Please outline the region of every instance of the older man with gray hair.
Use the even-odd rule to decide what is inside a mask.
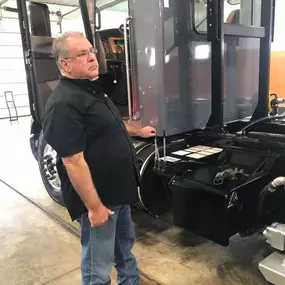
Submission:
[[[57,167],[61,182],[64,201],[72,220],[79,220],[81,228],[82,262],[81,261],[82,285],[109,285],[111,281],[109,275],[112,267],[115,266],[118,274],[117,281],[119,285],[154,285],[159,283],[154,281],[144,280],[140,277],[135,257],[131,252],[135,239],[134,230],[130,210],[130,204],[136,203],[138,197],[137,188],[140,183],[140,178],[136,154],[130,136],[150,137],[155,136],[155,129],[151,127],[138,128],[123,122],[119,113],[115,106],[100,86],[96,51],[91,44],[81,33],[73,32],[63,35],[55,40],[51,51],[55,57],[61,74],[59,83],[47,103],[43,126],[44,136],[46,140],[56,151],[59,157]]]

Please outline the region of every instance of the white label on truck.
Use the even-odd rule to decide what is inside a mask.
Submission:
[[[175,162],[180,161],[180,159],[168,156],[166,156],[161,158],[160,159],[160,160],[164,160],[165,158],[165,161],[170,162]]]
[[[187,155],[187,157],[195,159],[200,159],[205,157],[205,155],[200,154],[196,153],[192,153],[194,154]]]
[[[188,154],[190,153],[182,150],[180,150],[178,151],[172,152],[172,154],[180,156],[183,156]]]

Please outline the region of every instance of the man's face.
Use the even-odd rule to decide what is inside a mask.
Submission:
[[[67,38],[66,46],[68,50],[68,57],[60,60],[63,71],[68,74],[71,78],[78,79],[89,79],[91,80],[97,77],[99,73],[98,68],[99,70],[98,62],[92,46],[88,40],[85,37],[78,36],[74,37]]]

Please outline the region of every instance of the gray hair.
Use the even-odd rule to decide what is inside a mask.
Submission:
[[[61,67],[60,60],[63,58],[67,58],[68,56],[68,48],[66,42],[67,44],[67,39],[77,37],[84,37],[84,34],[80,32],[67,32],[62,35],[54,39],[52,49],[51,51],[53,56],[55,57],[57,65],[60,71],[61,69],[62,71],[62,65]]]

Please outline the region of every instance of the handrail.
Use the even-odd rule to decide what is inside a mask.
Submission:
[[[132,100],[131,91],[131,87],[130,68],[129,53],[128,40],[127,27],[128,23],[132,20],[132,17],[130,16],[125,19],[124,28],[124,39],[125,49],[126,67],[127,85],[128,104],[128,108],[129,120],[132,120],[132,105],[131,98]]]

